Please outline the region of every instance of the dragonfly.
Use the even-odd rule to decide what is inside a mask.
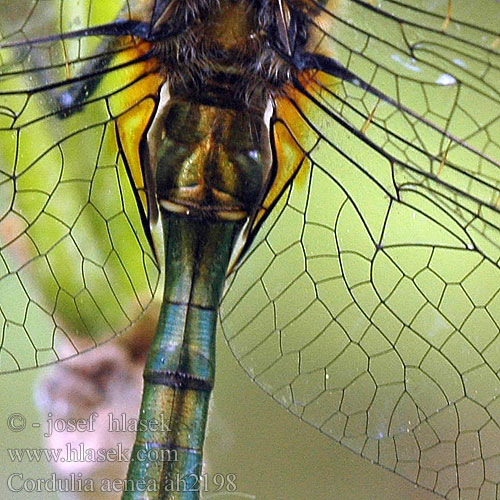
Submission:
[[[13,372],[56,362],[82,352],[80,337],[90,338],[94,346],[124,331],[147,311],[159,286],[161,262],[166,261],[164,302],[146,371],[141,419],[145,422],[168,420],[168,430],[138,432],[124,498],[199,498],[194,484],[200,476],[208,402],[214,379],[214,338],[217,320],[234,356],[253,380],[289,411],[363,457],[445,498],[500,499],[498,390],[500,297],[499,66],[498,2],[484,0],[480,8],[467,2],[343,1],[136,1],[103,6],[90,0],[75,6],[55,0],[6,3],[0,20],[0,141],[2,184],[0,308],[2,319],[0,371]],[[177,460],[142,460],[151,451],[177,451]],[[152,479],[153,492],[138,491],[143,479]],[[173,479],[191,480],[187,488],[170,488]]]

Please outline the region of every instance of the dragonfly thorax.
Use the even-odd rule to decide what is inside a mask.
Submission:
[[[162,63],[171,85],[176,88],[176,92],[184,95],[189,99],[225,107],[254,106],[268,100],[269,96],[280,94],[282,90],[293,78],[295,68],[291,61],[293,53],[302,51],[308,40],[307,29],[303,11],[306,2],[297,2],[298,6],[293,10],[283,11],[283,4],[278,1],[247,0],[243,1],[221,0],[207,0],[196,3],[196,9],[191,8],[189,2],[173,2],[155,26],[158,41],[154,43],[154,51]]]
[[[172,212],[203,218],[227,220],[244,220],[255,212],[264,194],[270,171],[271,159],[269,133],[261,112],[257,110],[221,108],[181,99],[173,98],[167,105],[163,120],[163,137],[158,147],[156,173],[156,190],[159,205]]]

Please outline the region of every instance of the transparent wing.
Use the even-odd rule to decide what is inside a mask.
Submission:
[[[132,153],[133,139],[122,132],[139,115],[146,121],[154,108],[159,79],[150,63],[140,58],[147,48],[138,44],[132,37],[76,34],[64,39],[52,35],[86,29],[114,20],[124,2],[99,2],[23,1],[4,2],[0,8],[0,205],[0,371],[7,372],[46,364],[80,352],[79,337],[89,337],[94,345],[125,329],[138,318],[151,302],[158,280],[158,270],[144,223],[148,213],[142,177]]]
[[[278,166],[294,173],[276,197],[267,199],[260,214],[262,226],[242,264],[230,278],[221,309],[222,328],[236,359],[259,385],[288,410],[357,453],[448,499],[500,499],[500,210],[500,61],[497,35],[500,4],[487,0],[479,2],[329,2],[318,19],[311,20],[319,34],[315,53],[333,57],[358,77],[348,81],[332,77],[327,70],[305,72],[286,98],[277,100],[273,128]],[[385,96],[373,95],[361,81]]]

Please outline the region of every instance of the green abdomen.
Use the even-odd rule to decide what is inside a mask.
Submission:
[[[140,414],[141,429],[137,434],[123,499],[197,500],[204,485],[200,483],[205,432],[210,394],[214,384],[215,368],[215,336],[218,307],[232,250],[243,226],[257,209],[263,196],[270,167],[270,152],[268,132],[263,120],[263,110],[221,108],[172,98],[163,116],[163,138],[157,149],[156,190],[164,233],[166,269],[164,298],[158,326],[144,372],[144,391]]]

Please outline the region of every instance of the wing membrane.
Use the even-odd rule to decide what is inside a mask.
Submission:
[[[79,337],[86,337],[85,346],[94,345],[124,330],[142,314],[152,300],[158,282],[158,271],[147,222],[148,206],[144,191],[144,180],[137,159],[130,154],[140,141],[124,132],[138,114],[143,122],[139,137],[156,109],[158,89],[164,79],[156,73],[156,63],[146,56],[149,45],[130,36],[87,35],[83,37],[75,31],[113,21],[122,5],[118,2],[103,8],[90,1],[79,4],[80,11],[61,2],[23,2],[17,15],[11,13],[2,27],[4,38],[0,50],[0,141],[2,198],[0,220],[1,266],[0,286],[1,304],[1,347],[0,370],[11,371],[46,364],[80,352],[83,344]],[[42,39],[48,33],[61,33],[65,36]]]
[[[235,356],[251,377],[286,409],[359,454],[446,498],[499,498],[496,464],[500,455],[499,379],[500,359],[500,220],[499,209],[500,169],[499,59],[494,28],[488,29],[488,14],[498,20],[499,6],[494,2],[452,2],[452,15],[448,21],[445,1],[440,12],[432,12],[428,2],[355,2],[329,2],[314,23],[319,34],[314,54],[331,58],[347,69],[343,79],[326,69],[303,72],[299,81],[275,107],[274,136],[288,143],[275,150],[278,167],[292,157],[301,170],[289,177],[264,205],[257,233],[245,260],[230,278],[221,311],[222,328]],[[460,12],[469,23],[458,21]]]

